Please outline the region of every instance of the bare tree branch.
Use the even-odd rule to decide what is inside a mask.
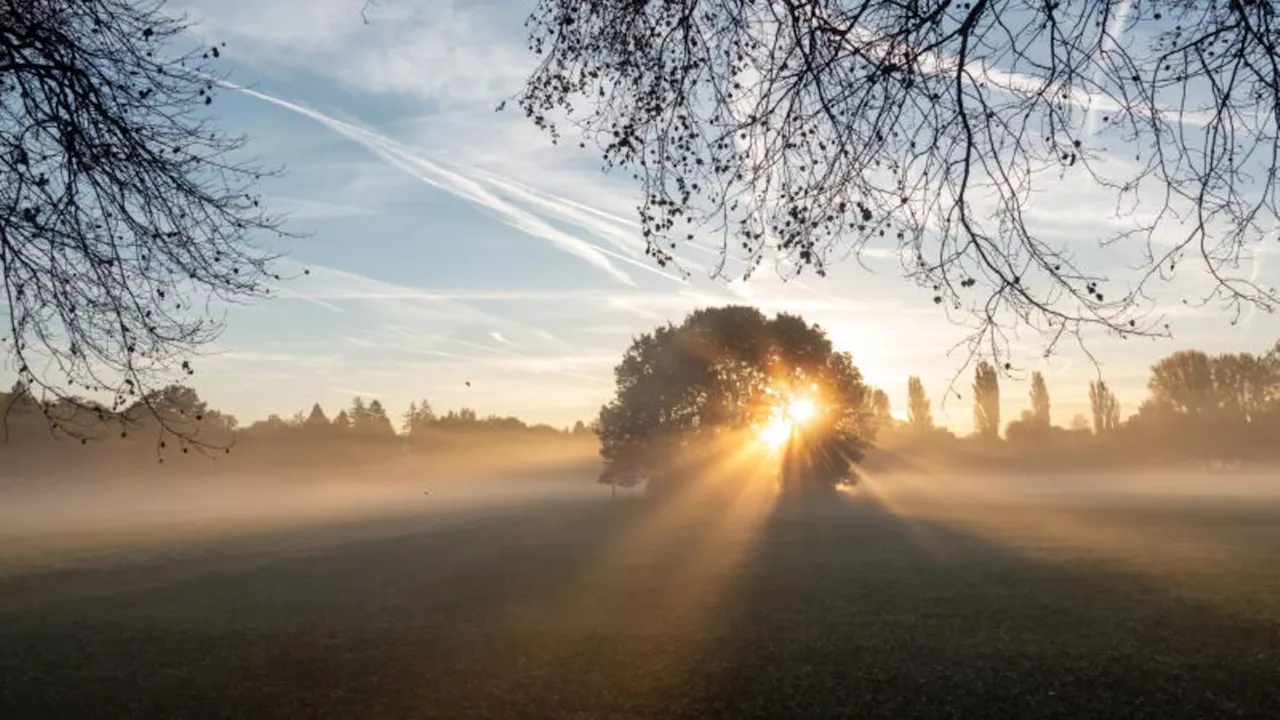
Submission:
[[[172,46],[183,42],[184,22],[165,13],[160,3],[125,0],[0,0],[0,259],[8,334],[3,343],[22,384],[39,397],[41,409],[61,407],[127,422],[126,408],[138,401],[149,407],[155,391],[172,374],[192,375],[191,357],[221,331],[219,305],[267,295],[271,256],[253,246],[254,234],[279,231],[278,220],[264,212],[252,188],[268,171],[231,160],[244,139],[222,135],[205,115],[217,88],[207,66],[221,56],[221,45],[174,56]],[[194,444],[200,440],[177,428],[170,428]],[[106,399],[104,404],[84,399],[81,393]]]
[[[529,22],[531,49],[542,59],[517,101],[528,116],[557,142],[566,122],[601,148],[606,167],[625,167],[642,185],[640,213],[649,254],[661,265],[679,265],[678,248],[701,231],[720,233],[723,276],[729,257],[744,261],[747,275],[772,256],[786,277],[808,269],[822,276],[833,261],[881,242],[897,246],[906,276],[929,290],[935,303],[971,322],[970,350],[1007,358],[1008,331],[1027,326],[1042,334],[1049,349],[1093,326],[1126,336],[1168,334],[1169,327],[1154,309],[1154,286],[1188,261],[1212,283],[1202,302],[1273,309],[1277,290],[1250,273],[1251,254],[1273,237],[1277,219],[1277,155],[1280,150],[1280,33],[1272,0],[972,0],[662,0],[540,0]],[[1064,177],[1115,196],[1118,228],[1108,236],[1080,240],[1099,243],[1106,266],[1071,244],[1051,241],[1030,211],[1050,203]]]

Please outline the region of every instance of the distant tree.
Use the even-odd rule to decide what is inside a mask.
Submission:
[[[479,423],[486,430],[493,431],[516,432],[529,429],[523,421],[516,417],[511,416],[503,417],[495,415],[490,415]]]
[[[1213,363],[1205,353],[1197,350],[1178,351],[1153,365],[1148,387],[1154,405],[1167,407],[1179,415],[1197,418],[1207,417],[1218,405],[1214,382]]]
[[[264,171],[235,159],[244,140],[221,133],[204,112],[219,90],[211,63],[221,55],[221,45],[180,50],[193,39],[188,23],[156,2],[123,0],[7,0],[0,3],[0,276],[4,286],[6,327],[3,347],[18,375],[50,409],[72,403],[122,419],[136,400],[160,389],[179,371],[191,375],[189,356],[216,336],[222,324],[215,301],[263,297],[268,291],[270,258],[252,238],[278,229],[278,221],[263,213],[254,190]],[[106,407],[75,394],[80,391],[113,398]]]
[[[305,426],[311,429],[321,429],[330,427],[330,423],[319,403],[315,403],[308,416],[305,421]]]
[[[417,418],[417,406],[416,401],[411,401],[402,419],[402,432],[407,435],[413,431]]]
[[[37,402],[31,393],[27,383],[20,379],[11,386],[11,388],[4,398],[3,414],[0,418],[0,437],[8,439],[9,421],[14,418],[20,418],[39,411],[40,409]]]
[[[464,407],[456,411],[451,410],[438,418],[436,423],[440,428],[452,430],[478,430],[483,428],[477,413],[474,409]]]
[[[517,101],[524,114],[558,141],[565,125],[601,151],[606,167],[620,167],[638,180],[640,229],[649,255],[662,265],[678,264],[677,248],[714,239],[727,268],[753,268],[781,253],[786,271],[825,270],[873,243],[895,242],[908,277],[927,290],[936,304],[974,317],[975,334],[997,338],[1000,320],[1029,325],[1055,338],[1092,323],[1127,334],[1164,331],[1141,315],[1148,285],[1172,271],[1198,270],[1210,284],[1209,298],[1270,308],[1278,301],[1272,285],[1254,281],[1241,259],[1272,240],[1280,211],[1277,194],[1280,125],[1276,6],[1273,0],[1150,0],[1146,1],[742,0],[537,0],[529,26],[531,48],[540,60]],[[1123,259],[1073,251],[1072,240],[1049,241],[1027,209],[1053,184],[1074,176],[1132,212],[1109,239],[1144,238],[1154,243],[1126,278]]]
[[[215,447],[224,448],[230,441],[230,431],[234,429],[234,419],[210,408],[194,389],[184,385],[173,384],[149,392],[125,410],[122,416],[126,426],[133,426],[139,430],[155,432],[158,446],[163,450],[172,440],[184,453],[193,448],[206,451]],[[79,403],[72,403],[67,407],[86,407]]]
[[[1090,382],[1089,394],[1094,433],[1100,435],[1116,430],[1120,424],[1120,408],[1118,400],[1114,394],[1102,379]]]
[[[265,433],[276,434],[290,430],[290,424],[278,415],[273,413],[264,420],[253,423],[247,430],[251,433]]]
[[[1222,354],[1212,359],[1211,363],[1215,395],[1222,418],[1227,421],[1249,423],[1259,418],[1271,407],[1271,390],[1280,379],[1277,368],[1264,357],[1259,357],[1249,353]]]
[[[880,388],[876,388],[871,391],[869,406],[872,416],[878,428],[884,429],[892,427],[894,423],[890,398],[886,392]]]
[[[1035,425],[1042,428],[1048,428],[1051,424],[1050,396],[1042,373],[1036,371],[1032,373],[1030,395],[1031,416],[1030,421]]]
[[[785,313],[770,319],[754,308],[735,306],[696,310],[678,326],[667,324],[635,338],[615,370],[615,396],[599,415],[601,451],[606,463],[601,482],[626,485],[647,477],[653,487],[672,487],[691,479],[682,459],[717,447],[718,442],[758,442],[759,430],[786,408],[793,398],[813,396],[820,412],[787,447],[785,485],[796,489],[828,486],[851,479],[852,467],[874,436],[875,424],[869,417],[869,392],[847,354],[835,352],[822,329]]]
[[[1280,411],[1280,341],[1279,339],[1265,355],[1264,360],[1270,369],[1273,380],[1267,394],[1268,409],[1273,412]]]
[[[332,425],[335,429],[341,432],[351,431],[352,427],[352,423],[349,415],[346,410],[342,410],[334,418]]]
[[[438,420],[431,404],[428,400],[424,399],[420,402],[411,402],[408,409],[403,417],[402,428],[404,433],[410,435],[422,432]]]
[[[575,436],[581,436],[589,434],[591,433],[584,422],[578,419],[574,424],[570,433]]]
[[[911,427],[920,431],[926,431],[932,429],[934,423],[931,411],[930,403],[919,377],[912,376],[908,378],[908,422]]]
[[[379,399],[373,399],[369,404],[359,429],[363,433],[368,435],[382,437],[395,435],[394,427]]]
[[[1026,444],[1043,440],[1048,428],[1040,426],[1032,410],[1024,409],[1017,418],[1007,424],[1005,431],[1005,437],[1011,444]]]
[[[1000,428],[1000,399],[998,373],[993,365],[983,359],[975,368],[975,377],[973,386],[974,404],[974,431],[977,436],[992,438],[998,437]]]
[[[367,422],[368,412],[367,404],[362,396],[356,396],[353,400],[348,413],[353,429],[358,429],[362,424]]]
[[[1083,413],[1076,413],[1072,418],[1069,428],[1072,432],[1079,433],[1089,433],[1091,429],[1089,419]]]

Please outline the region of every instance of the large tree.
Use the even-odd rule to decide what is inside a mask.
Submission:
[[[600,411],[599,434],[606,466],[601,481],[625,486],[647,480],[653,488],[679,487],[707,465],[725,459],[718,454],[728,442],[736,452],[744,443],[758,441],[761,432],[794,398],[813,398],[816,415],[786,443],[786,466],[797,473],[785,479],[798,487],[824,487],[851,479],[852,467],[874,437],[875,423],[868,408],[869,392],[849,355],[835,351],[822,329],[786,313],[769,319],[754,308],[733,306],[694,311],[679,325],[667,324],[635,338],[615,370],[615,398]]]
[[[1257,282],[1245,260],[1276,226],[1280,145],[1280,19],[1271,0],[1061,0],[1056,2],[919,0],[665,0],[539,0],[530,21],[530,48],[542,59],[517,101],[533,121],[559,139],[561,125],[572,124],[602,151],[606,166],[622,166],[641,183],[640,218],[649,253],[659,264],[679,263],[679,248],[701,229],[721,234],[721,257],[743,259],[748,271],[777,252],[788,271],[817,270],[872,243],[897,245],[905,273],[945,307],[977,316],[975,339],[995,339],[1004,319],[1033,325],[1053,340],[1092,324],[1128,334],[1168,332],[1147,291],[1177,269],[1198,271],[1210,280],[1209,300],[1271,306],[1276,289]],[[1066,179],[1103,193],[1099,211],[1120,213],[1102,253],[1073,253],[1079,238],[1050,238],[1051,224],[1036,223],[1032,198]]]
[[[205,111],[219,89],[210,64],[221,55],[221,45],[177,51],[190,43],[185,22],[164,10],[159,0],[0,0],[0,275],[3,285],[4,349],[22,381],[39,397],[68,399],[75,408],[97,404],[77,399],[80,392],[108,400],[106,411],[123,418],[122,410],[140,398],[145,403],[173,374],[191,375],[190,357],[221,329],[220,303],[265,295],[271,274],[268,256],[250,241],[256,233],[277,230],[277,222],[261,210],[254,188],[264,171],[237,158],[243,140],[220,133]],[[41,408],[65,406],[47,401]]]

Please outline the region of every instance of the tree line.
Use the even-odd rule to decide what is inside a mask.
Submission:
[[[7,392],[0,392],[0,413],[5,441],[0,447],[0,474],[37,473],[68,463],[119,460],[134,468],[141,459],[160,464],[187,457],[230,456],[232,464],[272,463],[363,462],[399,451],[450,452],[475,446],[468,438],[481,442],[541,442],[559,439],[594,439],[593,429],[583,422],[559,428],[543,423],[529,423],[515,416],[483,415],[468,407],[438,413],[427,399],[413,401],[404,414],[394,420],[379,398],[356,397],[331,417],[319,403],[287,418],[277,413],[243,427],[234,415],[212,408],[193,387],[175,384],[143,394],[125,408],[113,410],[82,398],[37,398],[29,386],[19,381]]]
[[[1027,405],[1016,418],[1001,424],[1001,375],[992,363],[982,360],[975,366],[972,385],[973,433],[966,439],[971,449],[983,446],[989,451],[1003,445],[1004,453],[1015,455],[1024,451],[1050,458],[1054,449],[1078,451],[1085,447],[1093,451],[1081,460],[1158,459],[1197,459],[1250,460],[1280,455],[1280,341],[1262,354],[1243,352],[1212,355],[1196,349],[1176,351],[1153,364],[1147,383],[1147,395],[1127,418],[1113,389],[1102,376],[1088,383],[1089,414],[1075,413],[1065,425],[1055,425],[1049,386],[1042,372],[1031,372],[1027,387]],[[881,446],[920,451],[954,444],[958,438],[934,423],[930,400],[919,377],[907,380],[907,409],[905,421],[888,419]]]

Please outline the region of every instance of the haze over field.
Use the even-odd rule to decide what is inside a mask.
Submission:
[[[1181,0],[679,0],[0,0],[0,718],[363,718],[1280,717],[1280,274],[1280,18],[1273,0],[1198,3]]]

